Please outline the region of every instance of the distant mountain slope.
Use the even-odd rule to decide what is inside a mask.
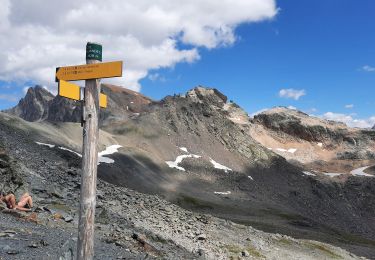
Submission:
[[[335,158],[349,146],[362,152],[367,146],[370,152],[371,144],[361,140],[371,140],[373,131],[359,132],[339,124],[316,120],[298,112],[280,109],[251,120],[243,110],[216,89],[197,87],[182,95],[167,96],[160,101],[153,101],[141,94],[114,86],[103,86],[103,90],[109,97],[108,109],[101,109],[101,150],[110,145],[121,145],[119,152],[109,156],[114,163],[100,163],[98,175],[102,180],[120,186],[124,186],[146,193],[155,193],[183,207],[229,219],[269,231],[328,241],[365,254],[375,254],[364,241],[375,241],[375,224],[373,218],[375,214],[375,178],[347,174],[345,178],[327,176],[323,174],[306,173],[310,162],[322,159],[325,151]],[[1,113],[0,125],[5,135],[13,134],[12,129],[22,129],[30,142],[40,142],[65,147],[79,153],[82,131],[79,124],[60,122],[51,123],[48,119],[38,122],[26,122],[21,119]],[[346,159],[350,170],[358,163],[365,163],[362,159]],[[69,108],[62,105],[55,113],[67,114]],[[46,150],[59,154],[61,149],[54,149],[42,145]],[[295,163],[295,159],[304,159],[300,163]]]
[[[28,89],[26,96],[14,107],[4,112],[6,112],[17,116],[29,122],[46,120],[53,122],[80,122],[82,108],[80,102],[72,100],[59,96],[55,96],[39,85]],[[139,93],[112,85],[102,84],[101,86],[102,92],[108,96],[108,108],[100,110],[100,116],[101,124],[104,124],[112,120],[122,120],[127,118],[135,113],[141,112],[152,100]]]
[[[366,166],[374,162],[375,158],[375,132],[368,129],[351,128],[342,123],[322,119],[310,116],[302,112],[296,110],[283,107],[277,107],[255,115],[250,128],[250,135],[263,145],[291,161],[298,162],[304,164],[306,169],[335,173],[348,173],[355,168],[361,166]]]
[[[26,94],[26,96],[19,101],[18,105],[11,109],[7,110],[8,113],[16,115],[28,121],[35,121],[47,119],[48,115],[49,103],[53,100],[54,96],[48,91],[42,87],[37,85],[33,88],[29,88]]]

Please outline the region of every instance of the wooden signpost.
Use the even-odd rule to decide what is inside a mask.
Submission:
[[[59,81],[59,95],[76,100],[80,100],[80,87],[66,81],[85,80],[84,96],[83,103],[83,140],[81,190],[77,250],[77,259],[82,260],[93,259],[94,253],[94,226],[96,199],[97,166],[98,156],[98,148],[99,130],[98,126],[99,106],[103,107],[107,107],[107,96],[100,93],[100,79],[111,77],[122,77],[122,61],[104,63],[100,63],[102,60],[102,45],[88,42],[86,46],[86,61],[87,65],[81,65],[56,68],[56,80]]]
[[[81,65],[62,67],[58,67],[56,70],[56,81],[60,80],[71,81],[82,80],[95,79],[117,77],[122,77],[122,61],[116,61],[114,62],[100,63],[94,62],[96,63],[90,63],[86,65]]]

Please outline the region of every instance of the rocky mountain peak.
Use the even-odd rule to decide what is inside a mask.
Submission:
[[[40,85],[36,85],[35,87],[30,87],[27,92],[24,98],[19,101],[18,105],[11,109],[6,112],[16,115],[28,121],[36,121],[45,119],[48,115],[48,104],[54,97],[54,95]]]
[[[371,128],[374,129],[375,129],[375,125]]]
[[[217,106],[219,107],[223,107],[226,102],[227,104],[227,96],[226,96],[216,89],[214,88],[207,88],[202,86],[198,86],[187,92],[186,97],[194,101],[195,102],[212,104]]]
[[[40,85],[36,85],[35,87],[29,88],[24,98],[22,98],[16,106],[4,112],[6,112],[17,116],[27,121],[36,121],[45,120],[55,122],[80,122],[82,108],[79,101],[72,100],[59,96],[55,96]],[[123,120],[134,114],[142,113],[152,101],[151,99],[137,92],[114,85],[102,84],[101,87],[101,91],[108,96],[108,108],[100,110],[100,117],[101,123],[108,119]]]

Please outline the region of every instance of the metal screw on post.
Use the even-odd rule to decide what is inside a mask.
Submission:
[[[85,81],[83,119],[83,136],[82,167],[80,205],[78,234],[77,251],[77,260],[84,260],[93,259],[94,253],[94,231],[95,217],[96,195],[97,173],[98,151],[99,127],[98,129],[99,106],[100,79],[90,79]],[[86,64],[94,64],[102,61],[102,45],[88,42],[86,46]]]

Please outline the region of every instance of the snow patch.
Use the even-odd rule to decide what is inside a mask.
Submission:
[[[82,155],[81,154],[67,148],[63,147],[59,146],[61,147],[57,147],[61,150],[64,150],[75,154],[80,157],[82,157]]]
[[[118,152],[118,149],[122,147],[121,145],[113,145],[106,147],[107,148],[103,151],[98,153],[98,165],[101,163],[114,163],[114,160],[104,156],[106,155],[110,155]],[[58,149],[70,152],[71,153],[73,153],[79,157],[82,157],[82,155],[70,149],[60,146],[59,145]],[[48,146],[49,148],[53,148],[56,146],[52,144],[43,143],[39,142],[34,142],[37,143],[39,145]]]
[[[303,174],[310,176],[315,176],[317,175],[308,171],[303,171]]]
[[[214,168],[223,170],[227,173],[228,171],[232,171],[232,169],[223,165],[220,164],[215,161],[211,158],[210,157],[210,162],[213,164]]]
[[[186,147],[179,147],[179,149],[187,153],[188,153],[188,151]]]
[[[253,177],[249,175],[248,178],[252,180],[255,180],[252,178]]]
[[[110,155],[118,152],[118,149],[122,147],[121,145],[113,145],[106,147],[107,148],[103,151],[98,153],[98,156],[101,157],[105,155]]]
[[[215,190],[214,194],[223,195],[228,195],[232,193],[230,191],[222,192],[216,192]]]
[[[349,173],[352,174],[354,176],[358,176],[371,177],[375,177],[374,175],[365,173],[364,171],[372,166],[365,166],[367,167],[362,167],[354,170]]]
[[[331,177],[331,178],[336,177],[343,174],[344,173],[322,173],[325,175]]]
[[[178,166],[178,164],[182,162],[184,159],[189,158],[200,158],[201,156],[193,154],[188,154],[186,155],[181,155],[177,157],[175,161],[166,161],[166,164],[171,168],[175,168],[182,171],[187,171],[182,167]]]
[[[39,142],[35,142],[36,144],[44,146],[48,146],[49,148],[53,148],[56,146],[52,144],[50,144]]]
[[[106,163],[110,164],[116,162],[112,159],[104,156],[106,155],[110,155],[118,152],[118,149],[122,147],[121,145],[112,145],[107,147],[106,148],[104,151],[98,153],[98,166],[101,163]]]
[[[273,149],[269,147],[270,148],[266,148],[269,150],[273,150]]]
[[[316,144],[320,147],[323,147],[323,143],[318,143]]]
[[[286,152],[294,154],[297,150],[298,149],[292,148],[288,149],[288,150],[281,148],[276,148],[276,150],[282,152]]]

